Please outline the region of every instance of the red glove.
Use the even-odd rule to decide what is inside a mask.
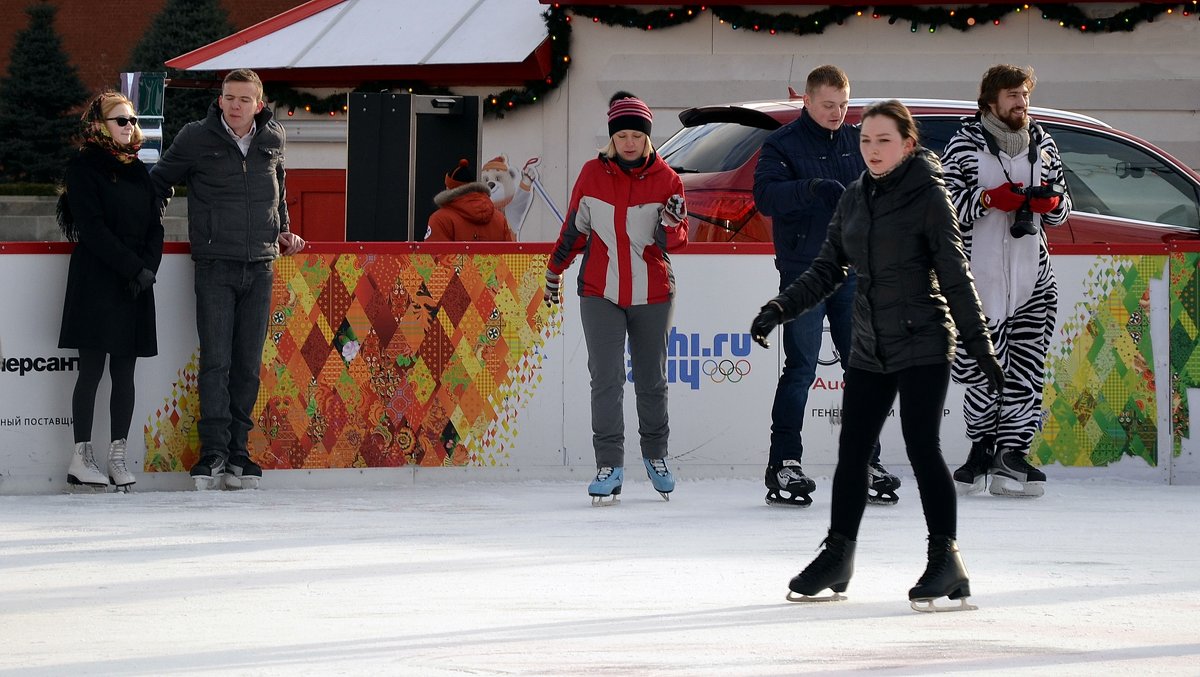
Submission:
[[[1033,213],[1044,214],[1054,210],[1058,207],[1061,201],[1060,196],[1054,195],[1054,196],[1042,198],[1030,198],[1030,209]],[[1044,183],[1042,185],[1048,185]]]
[[[1025,202],[1025,196],[1014,191],[1014,187],[1019,188],[1024,184],[1007,182],[1006,183],[983,192],[981,199],[982,203],[985,208],[1011,212],[1019,208]]]

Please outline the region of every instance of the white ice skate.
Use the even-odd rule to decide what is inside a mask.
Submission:
[[[109,479],[118,493],[128,493],[136,482],[135,477],[128,470],[126,464],[126,455],[127,439],[120,439],[111,442],[109,451],[108,462]]]
[[[93,492],[106,492],[108,487],[108,479],[100,470],[94,458],[93,448],[91,442],[80,442],[75,444],[71,461],[68,470],[68,479],[69,490],[74,491],[81,490]]]

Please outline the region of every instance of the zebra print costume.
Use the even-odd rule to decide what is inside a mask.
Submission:
[[[1038,183],[1065,183],[1061,159],[1054,141],[1031,119],[1029,136],[1038,149],[1032,161],[1027,150],[1010,157],[1005,151],[990,152],[978,115],[973,119],[965,119],[963,127],[948,142],[942,159],[947,187],[959,220],[964,243],[998,359],[1005,371],[1006,383],[1000,398],[990,392],[976,363],[959,345],[952,369],[953,380],[967,386],[963,409],[969,439],[979,441],[986,435],[995,435],[997,449],[1017,449],[1027,454],[1040,421],[1046,357],[1056,318],[1057,287],[1044,235],[1013,238],[1010,233],[1015,214],[983,207],[982,192],[1011,180],[1029,186],[1035,176]],[[1058,226],[1065,222],[1072,205],[1067,194],[1055,210],[1042,215],[1034,214],[1035,226]]]

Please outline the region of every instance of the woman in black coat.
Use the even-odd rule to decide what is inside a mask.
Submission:
[[[968,608],[969,581],[956,544],[956,491],[941,454],[939,432],[955,346],[955,329],[969,354],[976,358],[993,388],[1002,385],[1003,373],[996,360],[937,156],[920,147],[916,124],[908,110],[895,100],[870,105],[864,112],[859,145],[868,170],[841,197],[820,254],[808,271],[762,309],[751,326],[752,337],[762,345],[776,325],[791,320],[835,290],[853,265],[858,277],[853,314],[852,347],[845,376],[838,458],[832,489],[832,521],[823,552],[789,584],[791,601],[841,599],[851,576],[857,535],[867,497],[867,466],[888,413],[899,394],[901,424],[907,452],[917,481],[929,534],[927,569],[908,596],[916,610],[933,610],[932,600],[941,597],[964,601],[957,608]],[[828,588],[832,597],[810,597]]]
[[[59,347],[79,349],[79,373],[72,400],[75,448],[68,471],[69,484],[106,487],[110,479],[117,489],[126,491],[136,481],[125,464],[126,443],[134,406],[134,367],[136,358],[157,355],[153,283],[161,260],[164,235],[159,208],[147,169],[136,155],[143,138],[130,101],[119,93],[106,92],[93,99],[83,115],[83,144],[66,169],[65,207],[60,209],[60,222],[68,239],[77,242],[70,260]],[[92,423],[96,394],[107,358],[112,382],[110,408],[111,440],[107,475],[97,466],[91,444]]]

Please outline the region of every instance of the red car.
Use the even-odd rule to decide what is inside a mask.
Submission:
[[[1030,113],[1054,139],[1060,151],[1074,208],[1066,224],[1046,230],[1051,244],[1136,243],[1162,243],[1177,239],[1200,240],[1200,174],[1151,144],[1090,117],[1061,110],[1031,107]],[[684,127],[659,148],[660,156],[681,175],[686,190],[693,242],[772,242],[770,218],[758,212],[752,196],[753,179],[761,145],[768,134],[799,116],[803,102],[797,97],[785,100],[695,107],[679,113]],[[965,117],[973,116],[978,106],[974,102],[924,99],[902,99],[919,122],[923,145],[940,154]],[[863,108],[875,99],[851,99],[846,123],[858,123]]]

